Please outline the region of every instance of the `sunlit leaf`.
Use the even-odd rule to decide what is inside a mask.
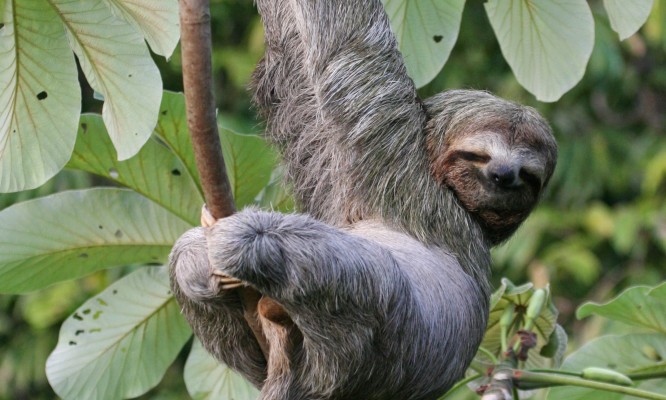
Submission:
[[[607,336],[596,339],[588,343],[568,357],[562,365],[562,370],[571,371],[580,371],[587,367],[599,367],[614,370],[626,374],[639,373],[662,372],[666,371],[663,361],[666,357],[666,337],[662,334],[633,334],[622,336]],[[623,394],[570,386],[550,389],[548,400],[617,400],[623,398]],[[638,388],[651,391],[655,393],[666,393],[666,379],[655,379],[644,381],[637,381]]]
[[[195,182],[179,159],[165,146],[155,138],[148,141],[137,155],[125,161],[118,161],[116,155],[101,118],[96,115],[84,115],[81,119],[78,138],[72,158],[66,167],[84,170],[107,178],[132,189],[157,203],[185,221],[193,225],[199,224],[199,217],[203,198]],[[166,124],[167,129],[175,129],[175,125]],[[179,132],[180,135],[187,135],[187,132]],[[165,110],[172,111],[165,106]]]
[[[625,323],[635,327],[639,326],[652,330],[666,334],[666,283],[654,288],[639,286],[628,289],[607,303],[603,304],[587,303],[579,308],[576,315],[580,319],[584,318],[593,314],[602,316],[607,318]]]
[[[618,33],[621,40],[623,40],[634,34],[646,21],[649,15],[653,5],[653,0],[602,0],[609,17],[612,29]]]
[[[105,0],[106,4],[111,8],[115,15],[121,17],[131,24],[142,33],[154,52],[169,58],[173,52],[179,40],[178,0]]]
[[[263,138],[255,135],[244,135],[220,128],[220,133],[224,159],[237,207],[240,208],[253,202],[255,198],[268,183],[276,160],[276,155]]]
[[[449,56],[458,36],[465,0],[429,0],[421,1],[383,0],[386,11],[390,19],[392,29],[396,36],[409,74],[418,88],[430,82],[439,73]]]
[[[585,0],[565,0],[561,1],[543,0],[490,0],[484,5],[504,56],[511,67],[520,84],[542,101],[555,101],[582,79],[593,48],[594,40],[594,23],[590,9]]]
[[[165,262],[173,243],[190,225],[144,197],[128,190],[114,189],[92,189],[79,191],[62,192],[54,195],[17,204],[0,211],[0,293],[21,293],[41,288],[63,280],[74,279],[108,267],[131,264]]]
[[[142,36],[128,23],[114,16],[103,0],[76,1],[72,0],[50,0],[60,15],[65,25],[70,44],[76,54],[87,79],[93,88],[104,96],[105,101],[102,114],[111,138],[117,150],[119,159],[124,160],[136,154],[150,136],[156,124],[162,93],[162,84],[159,71],[152,59]]]
[[[2,7],[7,11],[4,27],[0,31],[0,192],[11,192],[35,188],[56,174],[66,163],[74,145],[76,126],[79,116],[81,100],[75,61],[64,34],[62,24],[50,4],[41,0],[22,0],[8,3]],[[12,3],[15,7],[12,13]]]
[[[7,4],[5,1],[6,0],[0,0],[0,25],[4,23],[4,20],[5,12]]]
[[[240,375],[215,359],[204,350],[199,340],[195,340],[185,366],[184,375],[185,383],[188,391],[194,400],[213,400],[217,399],[240,400],[255,400],[258,396],[259,392]]]
[[[167,270],[161,266],[141,269],[116,282],[98,295],[90,299],[65,321],[61,328],[58,344],[45,365],[50,384],[57,394],[66,399],[120,399],[137,397],[158,384],[167,369],[172,363],[191,334],[190,328],[180,314],[179,307],[170,291]]]

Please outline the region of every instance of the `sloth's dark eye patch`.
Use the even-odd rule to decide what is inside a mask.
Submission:
[[[462,151],[458,151],[457,156],[462,159],[467,161],[474,162],[486,163],[486,162],[490,161],[491,157],[485,154],[475,153],[476,152]]]
[[[522,168],[519,173],[519,177],[527,184],[532,187],[537,191],[541,189],[541,182],[540,178],[536,175]]]

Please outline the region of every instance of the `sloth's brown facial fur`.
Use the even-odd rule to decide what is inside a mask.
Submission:
[[[527,217],[537,203],[553,171],[557,155],[557,148],[549,127],[537,113],[531,109],[485,94],[469,103],[478,107],[486,102],[485,109],[478,113],[467,113],[463,106],[457,112],[449,113],[450,106],[432,117],[427,138],[427,147],[431,161],[431,170],[435,179],[452,190],[460,202],[480,223],[488,240],[494,245],[506,240]]]

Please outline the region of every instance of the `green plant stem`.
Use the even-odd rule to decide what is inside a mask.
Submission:
[[[481,347],[477,350],[482,353],[491,360],[492,364],[495,365],[499,364],[499,362],[497,358],[488,350],[482,347]]]
[[[474,375],[457,382],[456,384],[441,397],[440,396],[440,400],[445,398],[454,393],[462,387],[475,380],[482,377],[484,375],[480,374],[476,374]]]
[[[666,371],[660,371],[658,372],[639,373],[631,374],[627,374],[627,378],[628,377],[633,380],[646,380],[662,378],[666,378]]]
[[[558,374],[544,373],[537,373],[526,371],[514,371],[514,379],[518,381],[518,387],[523,388],[520,384],[522,383],[541,384],[536,387],[529,385],[528,389],[567,385],[600,390],[628,395],[651,400],[666,400],[666,396],[663,395],[629,387],[577,378]]]

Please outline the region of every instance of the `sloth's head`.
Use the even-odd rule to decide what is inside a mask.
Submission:
[[[554,170],[557,157],[557,146],[548,124],[534,109],[516,104],[479,91],[455,90],[436,95],[424,103],[429,117],[427,128],[427,147],[431,162],[431,170],[436,180],[452,190],[460,202],[480,223],[486,236],[492,244],[497,244],[507,239],[527,217],[537,203]]]

